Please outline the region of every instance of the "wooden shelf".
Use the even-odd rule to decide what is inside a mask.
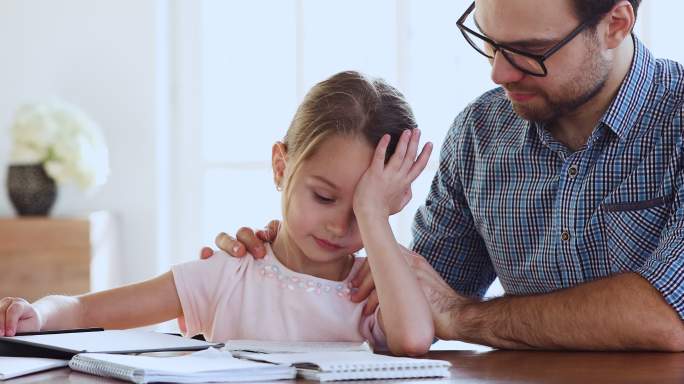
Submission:
[[[0,218],[0,261],[3,271],[0,280],[0,296],[17,296],[32,301],[49,294],[62,294],[73,295],[87,292],[94,288],[91,282],[93,276],[103,272],[93,271],[91,265],[98,265],[104,269],[108,263],[101,258],[108,258],[110,253],[107,247],[98,246],[95,232],[102,233],[102,222],[111,223],[110,216],[103,211],[84,218]],[[106,250],[105,255],[98,255],[102,250]]]

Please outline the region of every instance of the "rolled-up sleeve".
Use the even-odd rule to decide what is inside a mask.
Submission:
[[[679,315],[680,319],[684,320],[684,200],[684,170],[680,170],[676,179],[680,186],[673,201],[673,213],[661,235],[657,249],[641,267],[635,271],[649,282],[653,287],[659,291],[665,300]]]
[[[412,227],[413,240],[412,245],[413,250],[422,255],[443,278],[459,293],[469,296],[482,297],[496,277],[496,275],[484,242],[477,231],[465,197],[459,175],[459,157],[460,145],[458,137],[468,113],[467,109],[457,117],[452,126],[441,149],[438,171],[434,177],[426,200],[416,213]]]

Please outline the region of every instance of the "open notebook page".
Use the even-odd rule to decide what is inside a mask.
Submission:
[[[267,353],[309,352],[328,351],[361,351],[370,352],[371,350],[367,342],[307,342],[285,341],[244,340],[228,340],[225,344],[224,350],[235,351],[243,351]]]
[[[59,367],[64,367],[68,365],[68,360],[25,357],[10,357],[0,356],[0,380],[4,380],[32,373]]]

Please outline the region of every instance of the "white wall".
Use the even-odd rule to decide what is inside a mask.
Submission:
[[[76,189],[62,189],[54,210],[56,216],[71,216],[90,211],[104,209],[113,211],[117,216],[120,227],[122,255],[120,265],[125,274],[123,281],[127,282],[149,276],[156,271],[157,245],[157,195],[156,134],[158,103],[156,70],[157,40],[157,16],[160,5],[154,1],[122,0],[1,0],[0,5],[0,177],[2,184],[0,195],[0,216],[14,215],[4,185],[9,145],[8,129],[14,109],[23,101],[59,98],[76,104],[100,124],[109,146],[111,171],[108,183],[92,197],[87,198]]]
[[[192,131],[171,133],[173,124],[198,128],[199,122],[179,112],[198,101],[189,96],[194,92],[192,80],[172,76],[193,71],[193,57],[176,57],[174,53],[194,51],[186,46],[197,40],[186,35],[193,29],[182,25],[188,13],[197,12],[197,1],[186,0],[0,0],[0,216],[14,215],[4,188],[9,141],[8,128],[14,108],[23,101],[58,97],[80,106],[101,125],[110,149],[111,174],[108,183],[89,199],[74,189],[62,189],[53,214],[70,216],[101,209],[111,210],[118,217],[121,236],[120,268],[122,272],[121,283],[148,277],[167,267],[169,253],[184,249],[184,258],[200,246],[193,241],[183,247],[170,246],[171,242],[188,236],[168,224],[190,215],[173,211],[180,194],[188,194],[188,180],[176,178],[177,170],[186,167],[193,155],[181,152],[202,150],[187,144],[197,135]],[[428,78],[448,78],[460,67],[469,67],[478,73],[468,75],[486,77],[486,62],[469,50],[459,56],[458,51],[464,44],[453,23],[470,1],[458,0],[455,5],[449,0],[424,5],[418,1],[399,0],[395,1],[383,0],[389,11],[403,20],[401,26],[412,25],[414,16],[434,19],[433,27],[427,28],[401,29],[400,34],[410,35],[410,45],[401,47],[396,56],[408,55],[408,67],[398,67],[396,75],[388,79],[399,83],[410,97],[421,123],[433,117],[435,134],[431,139],[440,142],[449,122],[460,109],[459,105],[472,98],[472,87],[447,97],[434,97],[435,87],[448,88],[448,84],[438,84]],[[644,2],[637,31],[658,56],[666,56],[684,61],[675,30],[677,10],[684,10],[684,2],[672,0]],[[316,27],[315,23],[298,33],[305,36],[320,34],[325,26]],[[238,13],[233,18],[247,17],[238,0],[226,0]],[[421,70],[413,81],[401,73],[430,66],[430,73]],[[268,23],[262,23],[267,35],[283,33]],[[297,0],[285,3],[313,6],[321,6],[318,2]],[[169,100],[176,90],[174,101],[185,108],[170,108]],[[446,24],[448,32],[433,32]],[[179,22],[167,30],[170,19]],[[255,45],[245,39],[243,46]],[[190,198],[200,198],[201,194],[192,194]]]

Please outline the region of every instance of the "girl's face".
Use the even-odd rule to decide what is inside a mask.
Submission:
[[[303,161],[292,181],[288,212],[285,218],[288,236],[291,244],[289,251],[297,253],[307,258],[307,262],[324,264],[348,259],[348,255],[362,249],[362,243],[352,206],[354,192],[357,184],[369,166],[374,149],[361,138],[337,135],[325,140],[310,158]],[[283,199],[287,198],[283,193]]]

